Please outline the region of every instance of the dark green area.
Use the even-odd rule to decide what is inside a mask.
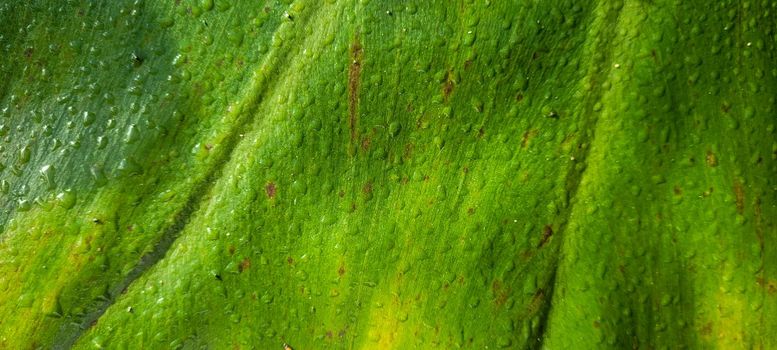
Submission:
[[[36,1],[0,4],[0,254],[0,349],[60,348],[261,349],[383,348],[748,348],[777,348],[777,110],[777,1],[408,1],[105,1]]]

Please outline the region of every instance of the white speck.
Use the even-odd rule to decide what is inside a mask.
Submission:
[[[751,42],[747,42],[746,45],[748,47],[749,47],[753,44]]]
[[[614,68],[619,69],[620,68],[620,64],[616,63],[615,65],[614,63]]]

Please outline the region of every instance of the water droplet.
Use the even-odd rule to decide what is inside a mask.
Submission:
[[[96,141],[96,145],[97,149],[104,149],[107,144],[107,138],[104,136],[98,136]]]
[[[93,124],[95,120],[95,114],[91,112],[84,112],[83,115],[83,122],[85,126],[87,126]]]
[[[393,137],[398,135],[401,129],[401,125],[397,122],[392,122],[389,126],[389,134]]]
[[[49,190],[54,189],[56,186],[54,176],[55,178],[55,168],[51,165],[45,165],[39,170],[41,177]]]
[[[124,141],[129,144],[131,144],[138,140],[138,132],[137,127],[135,124],[131,124],[128,128],[126,133],[125,136]]]
[[[30,161],[31,157],[31,151],[30,146],[25,145],[20,149],[19,154],[19,163],[24,164],[28,163]]]
[[[90,171],[91,175],[97,186],[101,186],[107,183],[107,179],[106,175],[105,175],[102,167],[98,166],[95,165],[90,168]]]
[[[142,167],[133,160],[128,158],[123,158],[120,162],[117,168],[118,176],[124,176],[142,173]]]
[[[30,210],[31,208],[32,203],[29,200],[25,199],[19,199],[17,202],[17,210],[23,212]]]
[[[75,205],[76,201],[76,193],[69,189],[59,193],[56,197],[57,203],[61,206],[66,209],[70,209]]]
[[[270,304],[272,303],[274,299],[272,295],[268,293],[264,293],[260,300],[266,304]]]

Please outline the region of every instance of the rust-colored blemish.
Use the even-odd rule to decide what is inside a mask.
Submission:
[[[777,293],[777,281],[773,280],[767,280],[762,277],[758,277],[757,279],[756,277],[756,282],[760,287],[765,289],[770,295]]]
[[[360,80],[362,68],[361,63],[363,50],[357,34],[351,45],[350,52],[351,64],[349,65],[348,84],[348,102],[349,124],[350,138],[352,145],[356,139],[357,141],[357,130],[359,103],[359,92]]]
[[[443,93],[444,101],[447,102],[454,88],[454,83],[451,79],[451,75],[450,71],[446,73],[445,81],[446,80],[444,85],[443,88]]]
[[[737,211],[739,214],[743,214],[744,208],[744,190],[741,183],[737,180],[734,184],[734,189],[736,201],[736,207]]]
[[[276,185],[272,182],[266,183],[265,190],[268,198],[274,198],[276,194],[277,188],[276,190]]]
[[[449,96],[450,96],[452,92],[454,87],[454,83],[452,81],[448,80],[445,84],[443,88],[443,93],[444,99],[447,103]]]
[[[407,159],[411,157],[413,153],[414,148],[414,144],[410,143],[409,143],[405,145],[403,155],[405,159]]]
[[[545,245],[553,234],[552,226],[550,225],[545,225],[543,229],[542,236],[539,243],[539,247],[541,247]]]
[[[675,186],[673,189],[674,194],[676,195],[680,195],[682,194],[682,190],[679,186]]]
[[[497,306],[502,306],[506,303],[509,294],[507,290],[501,281],[496,278],[492,284],[492,290],[494,297],[494,304]]]
[[[708,150],[705,157],[706,164],[711,167],[716,167],[718,163],[717,158],[715,154]]]
[[[521,145],[522,148],[525,148],[528,144],[531,139],[537,135],[538,131],[536,129],[532,129],[524,132],[522,136]]]
[[[290,265],[294,263],[294,259],[293,258],[289,256],[287,259],[287,263]]]
[[[523,94],[522,93],[518,93],[515,98],[516,102],[521,102],[524,98]]]
[[[364,152],[368,151],[371,144],[371,138],[369,137],[364,137],[361,142],[361,147]]]
[[[235,253],[236,249],[234,245],[230,245],[228,248],[228,251],[230,255],[233,255]]]
[[[761,201],[760,197],[756,197],[754,205],[754,209],[755,223],[756,234],[759,244],[761,251],[763,251],[764,247],[764,236],[762,224],[762,214]]]
[[[526,308],[526,312],[527,316],[531,316],[535,314],[539,311],[542,304],[545,298],[545,294],[544,290],[540,288],[535,293],[532,300]]]
[[[711,335],[712,331],[712,322],[708,322],[703,326],[701,327],[700,332],[702,335],[706,336]]]
[[[345,273],[346,271],[344,265],[341,264],[337,270],[338,276],[342,277]]]
[[[242,260],[238,266],[239,273],[249,269],[251,265],[251,262],[249,258],[246,258]]]
[[[365,195],[371,194],[373,190],[373,186],[372,182],[368,182],[363,186],[362,191]]]

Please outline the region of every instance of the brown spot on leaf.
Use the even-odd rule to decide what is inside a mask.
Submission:
[[[550,225],[544,225],[542,236],[539,243],[539,247],[541,247],[545,245],[553,234],[552,226]]]
[[[524,98],[523,94],[522,93],[518,93],[515,98],[516,102],[521,102]]]
[[[249,269],[251,265],[251,262],[249,258],[246,258],[242,260],[238,266],[239,273]]]
[[[344,275],[346,271],[344,265],[341,264],[337,271],[338,275],[342,277]]]
[[[357,129],[359,105],[359,90],[361,73],[362,69],[361,64],[363,50],[357,33],[357,35],[351,44],[350,53],[351,64],[349,65],[348,84],[348,103],[349,123],[350,139],[352,144],[357,138]]]
[[[447,71],[445,80],[446,79],[445,83],[443,87],[443,93],[444,101],[446,101],[447,102],[454,88],[454,83],[451,79],[451,73]]]
[[[679,186],[675,186],[673,189],[674,194],[676,195],[680,195],[682,194],[682,190]]]
[[[453,90],[454,86],[454,84],[452,81],[448,80],[445,84],[443,88],[443,93],[445,101],[448,101],[448,99]]]
[[[362,139],[361,146],[362,150],[366,152],[367,151],[368,151],[371,144],[371,138],[367,137],[365,137]]]
[[[276,194],[276,185],[272,182],[266,183],[265,190],[268,198],[274,198]]]
[[[744,208],[744,190],[742,185],[739,181],[735,181],[734,185],[734,189],[736,201],[736,207],[737,211],[739,214],[743,214]]]
[[[767,280],[762,277],[758,277],[756,280],[757,284],[761,287],[765,289],[770,295],[774,295],[777,291],[777,281],[773,280]]]
[[[230,245],[228,248],[228,251],[230,255],[233,255],[234,254],[236,249],[234,245]]]
[[[711,334],[712,332],[712,322],[708,322],[703,326],[701,327],[700,332],[702,335],[707,336]]]
[[[717,159],[715,154],[708,150],[706,154],[705,160],[707,165],[711,167],[716,167],[718,163]]]
[[[762,214],[761,201],[760,197],[756,197],[754,205],[754,209],[755,223],[756,234],[759,244],[761,252],[764,248],[764,235],[762,223]]]
[[[414,144],[410,143],[409,143],[405,145],[403,155],[405,159],[407,159],[411,157],[413,153],[414,148]]]
[[[492,285],[492,292],[494,296],[494,302],[496,306],[503,306],[507,300],[509,295],[508,291],[500,280],[495,279]]]
[[[540,288],[535,293],[532,300],[526,308],[526,316],[530,317],[536,314],[540,310],[541,306],[544,301],[545,294],[544,290]]]
[[[372,193],[373,189],[373,185],[372,182],[368,182],[363,186],[362,191],[365,195]]]
[[[290,255],[287,259],[287,263],[290,265],[294,263],[294,260]]]
[[[528,144],[531,139],[537,135],[538,131],[536,129],[532,129],[524,132],[522,136],[521,145],[522,148],[525,148]]]

